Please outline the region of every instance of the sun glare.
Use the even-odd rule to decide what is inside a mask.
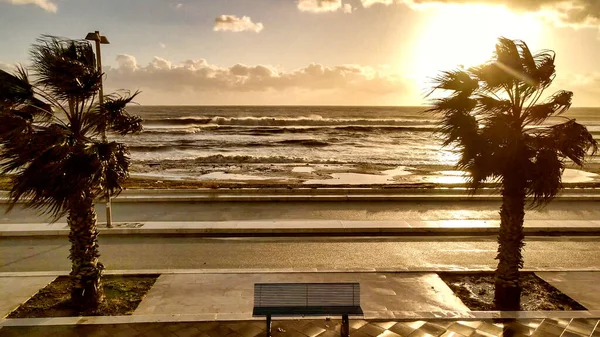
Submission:
[[[412,76],[422,88],[426,88],[432,83],[430,79],[440,71],[452,69],[460,66],[469,67],[485,62],[491,57],[498,37],[503,36],[508,38],[525,40],[534,52],[541,33],[541,22],[533,15],[517,14],[509,11],[503,7],[480,5],[460,5],[423,9],[431,14],[428,22],[423,25],[413,56]]]

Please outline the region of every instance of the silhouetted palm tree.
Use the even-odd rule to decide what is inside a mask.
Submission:
[[[95,100],[102,75],[97,68],[92,47],[87,41],[77,41],[43,35],[31,49],[31,77],[23,67],[19,67],[14,75],[0,70],[0,168],[4,174],[12,174],[11,209],[19,200],[24,199],[27,206],[46,212],[56,219],[68,214],[70,249],[72,289],[71,297],[73,304],[83,310],[95,310],[104,300],[101,278],[103,266],[98,260],[99,255],[97,238],[96,215],[93,205],[96,198],[102,195],[105,187],[113,194],[121,191],[121,185],[128,176],[129,160],[127,147],[121,143],[101,141],[102,130],[124,134],[138,132],[142,129],[141,119],[126,112],[125,107],[138,93],[131,95],[109,95],[101,108]]]
[[[455,145],[460,152],[459,168],[470,172],[470,187],[473,191],[485,181],[495,181],[501,183],[502,203],[500,210],[501,223],[498,239],[498,263],[495,279],[495,304],[499,310],[518,310],[520,306],[520,294],[519,271],[523,266],[522,249],[524,245],[523,225],[526,196],[533,196],[532,206],[540,206],[551,201],[562,188],[561,177],[567,159],[581,166],[588,151],[597,151],[597,143],[585,127],[563,116],[546,126],[540,125],[550,118],[560,115],[569,109],[573,94],[567,91],[559,91],[542,100],[543,93],[550,85],[555,77],[555,52],[545,50],[533,55],[524,41],[500,38],[496,46],[496,52],[490,61],[480,66],[443,72],[434,79],[433,92],[439,90],[449,92],[448,96],[433,100],[433,106],[429,111],[439,114],[442,118],[440,131],[444,137],[444,146]]]

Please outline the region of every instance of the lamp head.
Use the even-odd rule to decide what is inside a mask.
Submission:
[[[87,34],[85,38],[87,40],[96,41],[100,40],[100,36],[99,36],[98,32],[92,33],[91,32]]]
[[[108,39],[104,36],[101,36],[98,30],[94,32],[92,33],[93,32],[88,33],[85,38],[87,40],[94,41],[98,41],[102,44],[109,44],[109,43]]]

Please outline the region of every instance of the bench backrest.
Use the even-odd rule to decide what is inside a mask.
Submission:
[[[254,285],[254,307],[360,307],[360,283],[259,283]]]

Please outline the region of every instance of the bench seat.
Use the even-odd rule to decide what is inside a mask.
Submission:
[[[267,336],[271,336],[271,316],[281,317],[306,316],[328,316],[333,315],[342,316],[341,336],[345,337],[349,336],[349,325],[348,316],[364,315],[360,303],[360,283],[256,283],[254,287],[254,302],[253,317],[267,317]]]
[[[322,306],[320,307],[317,306],[313,307],[255,307],[253,311],[253,316],[258,317],[270,315],[273,316],[297,316],[295,315],[304,316],[323,316],[334,315],[338,316],[345,315],[351,315],[355,316],[364,315],[361,306]]]

